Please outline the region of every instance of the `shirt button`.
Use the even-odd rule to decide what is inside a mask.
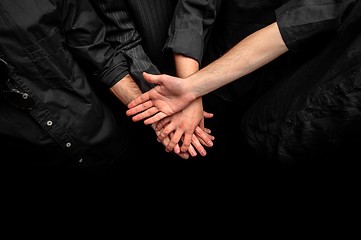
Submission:
[[[49,122],[48,120],[46,124],[49,126],[52,126],[53,122],[49,120]]]
[[[68,148],[71,147],[71,143],[69,142],[67,143],[66,144],[67,149]]]
[[[25,94],[22,94],[23,99],[27,99],[28,98],[28,94],[27,93],[23,93]]]

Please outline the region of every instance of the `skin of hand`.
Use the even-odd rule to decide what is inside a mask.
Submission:
[[[213,114],[207,113],[204,114],[203,111],[202,99],[198,98],[183,110],[168,117],[161,120],[157,125],[156,129],[161,131],[160,135],[158,136],[158,140],[161,141],[171,133],[174,132],[170,142],[166,147],[166,151],[172,151],[175,146],[182,140],[181,152],[186,152],[191,144],[197,138],[193,139],[193,134],[197,126],[202,130],[204,129],[204,117],[213,117]],[[181,78],[185,78],[199,70],[199,63],[195,59],[181,55],[183,54],[174,53],[174,58],[176,69],[176,75]],[[200,131],[202,135],[196,136],[203,140],[207,147],[212,147],[213,145],[212,139],[204,131]],[[207,154],[206,150],[203,148],[199,152],[203,157]]]
[[[141,95],[141,91],[130,75],[128,73],[122,80],[118,81],[115,85],[110,88],[110,91],[125,105],[138,96]],[[179,156],[184,159],[188,159],[190,153],[192,156],[196,154],[195,153],[193,146],[189,149],[191,150],[187,152],[181,152],[179,146],[178,147],[176,146],[174,150],[176,150],[174,152]],[[170,137],[166,137],[168,138],[163,138],[161,142],[165,147],[169,144],[170,140]],[[160,133],[159,131],[155,130],[155,126],[153,129],[154,129],[157,135],[157,137]],[[199,148],[198,143],[197,145],[197,146],[201,152],[203,148]]]
[[[160,133],[158,136],[158,141],[163,141],[163,139],[168,137],[170,133],[172,133],[171,140],[166,147],[166,152],[172,151],[174,147],[178,145],[178,144],[181,139],[182,143],[181,151],[186,152],[191,143],[195,146],[200,146],[196,149],[203,157],[207,154],[206,150],[202,146],[212,147],[213,145],[214,136],[210,135],[210,129],[205,130],[203,117],[199,125],[195,125],[199,120],[195,119],[195,122],[193,118],[196,114],[187,115],[192,110],[197,108],[187,108],[182,111],[170,116],[163,119],[157,124],[156,128]],[[204,118],[210,118],[214,116],[211,113],[203,112],[201,108],[201,112],[204,116]],[[186,137],[188,133],[189,137],[189,142],[186,142]],[[197,137],[194,136],[194,132],[195,134]],[[186,146],[186,148],[183,147]]]
[[[197,98],[190,90],[189,81],[179,78],[164,74],[158,75],[149,74],[144,72],[143,76],[146,81],[156,84],[155,87],[129,102],[128,107],[129,109],[125,112],[129,116],[133,116],[132,120],[136,122],[145,119],[144,123],[148,124],[151,122],[157,122],[166,117],[183,110],[186,107]]]
[[[189,155],[194,156],[192,155],[196,154],[195,150],[194,149],[191,145],[188,152],[181,152],[180,149],[179,145],[177,144],[174,148],[173,150],[175,154],[176,154],[182,158],[186,160],[189,159]],[[165,138],[161,141],[158,140],[158,142],[162,142],[163,145],[166,146],[168,145],[170,141],[170,137],[166,137],[168,138]],[[156,123],[155,123],[151,125],[155,132],[157,136],[160,134],[160,131],[157,131],[156,128]]]
[[[202,129],[197,126],[196,130],[195,131],[195,135],[192,136],[192,143],[189,147],[187,151],[188,152],[181,152],[180,149],[178,142],[173,149],[174,153],[178,154],[181,158],[186,159],[188,159],[190,154],[193,157],[197,156],[197,152],[201,152],[204,147],[202,146],[206,144],[202,141],[202,139],[196,137],[196,135],[200,132],[208,134],[210,138],[214,139],[214,137],[210,135],[211,131],[209,131],[211,130],[206,128]],[[164,146],[166,146],[170,143],[170,139],[171,139],[174,133],[170,133],[168,138],[167,136],[162,140],[157,139],[158,141],[163,143]],[[160,133],[160,131],[155,130],[155,124],[150,125],[153,127],[157,135],[157,137]],[[165,151],[169,152],[167,149]]]
[[[177,112],[182,110],[197,98],[217,89],[256,70],[277,58],[281,55],[288,51],[288,49],[283,40],[276,22],[275,22],[250,35],[238,43],[221,57],[192,75],[185,79],[178,78],[167,75],[158,75],[144,74],[144,78],[148,81],[157,85],[156,87],[133,100],[128,105],[127,115],[132,117],[133,121],[138,121],[147,118],[146,121],[158,121]]]

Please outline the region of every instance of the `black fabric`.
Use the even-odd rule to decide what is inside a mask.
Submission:
[[[265,162],[286,167],[305,166],[317,167],[336,166],[342,162],[344,167],[353,164],[357,151],[357,139],[360,134],[358,125],[359,119],[359,103],[358,90],[360,55],[360,46],[358,26],[360,25],[360,2],[356,1],[290,1],[223,1],[203,62],[206,65],[218,58],[246,36],[271,23],[277,21],[283,38],[290,51],[276,60],[240,79],[209,94],[221,100],[220,107],[233,104],[225,118],[217,126],[228,124],[233,117],[239,120],[234,129],[242,129],[238,133],[254,148],[255,158]],[[235,156],[239,156],[237,151],[233,151]],[[222,113],[218,108],[213,111]]]
[[[187,56],[196,58],[201,62],[201,58],[198,59],[194,52],[202,53],[204,47],[206,36],[209,30],[212,20],[204,26],[198,25],[203,22],[201,16],[205,15],[209,12],[210,18],[215,17],[213,13],[215,7],[211,3],[216,1],[183,1],[153,0],[145,1],[141,0],[137,1],[94,1],[91,2],[105,23],[107,28],[107,40],[111,43],[113,47],[119,50],[127,56],[130,66],[132,76],[137,79],[142,79],[141,72],[146,71],[154,74],[165,73],[174,75],[175,73],[173,54],[170,50]],[[148,145],[154,147],[154,149],[162,149],[161,154],[156,157],[170,160],[161,163],[165,166],[169,166],[173,163],[180,168],[187,165],[197,168],[198,164],[197,158],[187,161],[181,160],[180,157],[165,152],[164,147],[159,143],[153,144],[156,139],[153,132],[151,132]],[[187,22],[175,30],[182,30],[182,34],[175,34],[173,24],[180,22]],[[197,44],[189,46],[184,42],[184,38],[197,39]],[[135,123],[140,129],[144,129],[143,122]],[[205,162],[202,157],[199,157],[200,162]],[[207,2],[206,7],[201,7]],[[186,16],[182,13],[187,12]]]
[[[0,3],[0,47],[11,71],[8,86],[28,94],[29,98],[35,101],[35,105],[29,109],[25,110],[16,108],[1,95],[0,102],[0,139],[4,143],[3,154],[10,161],[17,153],[21,155],[18,159],[36,163],[41,163],[46,167],[57,166],[67,168],[82,169],[86,172],[102,172],[115,161],[128,161],[125,158],[128,144],[126,128],[119,116],[120,112],[114,112],[109,102],[110,94],[108,88],[128,73],[128,65],[125,57],[112,49],[111,45],[105,42],[106,29],[88,1],[50,1],[46,0],[36,1],[6,1]]]
[[[154,1],[149,0],[141,1],[90,1],[94,7],[98,14],[105,24],[107,31],[106,38],[109,43],[126,57],[129,66],[129,70],[132,76],[139,86],[142,91],[146,91],[155,86],[143,80],[142,72],[147,72],[155,74],[166,73],[174,75],[174,62],[172,59],[173,56],[171,52],[163,52],[162,49],[168,35],[167,31],[173,15],[177,1],[158,0]]]
[[[328,39],[323,39],[322,43],[309,46],[307,53],[294,54],[293,58],[306,59],[298,62],[298,69],[283,78],[262,98],[252,108],[246,115],[244,125],[248,139],[261,153],[270,157],[275,157],[282,163],[297,161],[301,166],[303,161],[312,165],[312,161],[326,164],[336,164],[341,157],[346,162],[351,163],[357,153],[358,138],[361,133],[359,128],[360,110],[360,78],[361,54],[360,50],[361,42],[361,35],[356,30],[361,23],[360,4],[356,4],[337,28],[332,36],[328,35]]]

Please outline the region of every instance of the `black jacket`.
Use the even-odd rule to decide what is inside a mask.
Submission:
[[[106,31],[103,24],[87,1],[75,0],[2,0],[0,4],[0,47],[3,57],[8,62],[11,78],[4,88],[14,88],[29,95],[28,100],[35,103],[26,110],[13,107],[14,102],[1,91],[0,98],[0,139],[3,146],[16,144],[14,156],[25,153],[22,151],[34,151],[39,150],[39,159],[46,159],[46,164],[74,165],[85,166],[109,165],[115,158],[121,158],[125,148],[123,133],[125,128],[119,124],[111,111],[99,96],[103,93],[103,88],[108,89],[128,73],[128,68],[126,60],[122,54],[114,51],[110,45],[104,41]],[[22,159],[27,162],[31,159]]]
[[[204,59],[204,65],[217,59],[236,44],[252,33],[276,21],[281,35],[289,51],[277,59],[250,74],[215,91],[218,97],[223,99],[222,105],[237,104],[238,109],[232,106],[229,115],[231,119],[237,119],[237,123],[231,128],[233,132],[238,126],[247,142],[254,147],[262,158],[276,160],[284,164],[322,163],[329,164],[333,158],[338,164],[341,159],[351,159],[358,154],[359,139],[361,134],[360,114],[361,98],[360,90],[361,68],[361,36],[359,28],[361,21],[361,2],[356,0],[270,0],[248,1],[224,0],[217,15],[216,23]],[[227,125],[229,120],[224,116]]]
[[[136,80],[143,92],[153,86],[144,81],[142,75],[144,71],[156,74],[162,73],[175,75],[175,69],[173,57],[173,52],[179,53],[201,62],[207,38],[215,18],[217,8],[219,8],[220,2],[212,0],[121,0],[90,0],[92,4],[105,24],[107,29],[107,41],[111,43],[113,47],[122,52],[127,59],[132,77]]]

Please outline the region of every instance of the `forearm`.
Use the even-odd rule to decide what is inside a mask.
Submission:
[[[288,50],[280,34],[277,23],[274,23],[252,34],[240,42],[221,57],[188,78],[187,81],[193,94],[197,97],[202,96],[214,90],[248,74],[265,65],[278,57],[288,51]]]
[[[184,78],[185,78],[198,71],[199,69],[199,64],[196,60],[189,57],[187,57],[181,54],[174,53],[174,58],[176,69],[176,73],[177,77]]]
[[[176,73],[177,77],[182,78],[186,78],[188,77],[199,70],[199,63],[195,59],[188,57],[185,56],[181,54],[174,53],[174,57],[176,69]],[[194,101],[201,105],[202,107],[202,103],[201,98],[196,98],[198,99]]]
[[[110,90],[122,103],[126,105],[132,100],[142,94],[142,93],[138,86],[134,81],[130,75],[128,74],[121,80],[116,83]]]

